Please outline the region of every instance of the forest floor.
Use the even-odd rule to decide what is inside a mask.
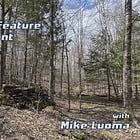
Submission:
[[[71,102],[71,109],[68,113],[68,103],[67,98],[63,98],[55,97],[56,107],[50,106],[47,107],[41,111],[37,112],[37,111],[33,109],[29,110],[19,110],[19,109],[7,106],[0,106],[0,140],[140,140],[140,129],[136,128],[131,125],[129,129],[125,130],[93,130],[90,128],[82,131],[78,130],[60,130],[60,125],[63,120],[73,120],[88,123],[91,128],[91,122],[94,120],[99,123],[102,122],[108,123],[113,121],[112,115],[115,113],[123,113],[124,109],[117,103],[105,100],[106,99],[97,96],[93,101],[91,97],[86,96],[82,98],[82,108],[79,112],[79,101],[74,96]],[[119,119],[118,121],[126,123],[130,121],[127,119]],[[140,112],[138,109],[136,115],[139,119],[140,115]]]

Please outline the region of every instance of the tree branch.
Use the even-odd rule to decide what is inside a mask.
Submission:
[[[11,10],[12,6],[11,6],[5,11],[4,16]]]

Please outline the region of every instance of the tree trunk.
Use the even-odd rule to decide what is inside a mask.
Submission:
[[[5,51],[5,42],[3,41],[1,41],[1,75],[0,79],[1,77],[0,82],[0,91],[2,88],[4,87],[2,87],[5,75],[5,59],[4,61],[5,57],[5,54],[6,56]],[[5,18],[4,20],[5,16],[5,0],[2,0],[1,5],[1,10],[2,8],[1,13],[1,19],[4,24]],[[4,35],[4,29],[1,28],[1,35]]]
[[[123,93],[124,107],[129,111],[131,111],[132,107],[132,84],[131,69],[132,69],[131,66],[131,40],[132,24],[132,0],[125,0],[125,36],[123,58]]]
[[[23,71],[23,81],[28,81],[26,80],[27,76],[27,57],[28,49],[27,51],[28,47],[28,30],[26,30],[25,33],[26,40],[25,43],[24,58],[24,62]]]
[[[51,25],[50,30],[50,42],[51,40],[50,45],[50,81],[49,94],[51,95],[49,95],[52,102],[54,103],[54,99],[55,87],[55,68],[54,63],[55,51],[54,36],[54,7],[55,5],[54,0],[51,0],[50,16],[50,21]]]
[[[112,99],[111,98],[111,91],[110,78],[110,74],[109,70],[110,72],[108,64],[106,70],[107,78],[108,90],[108,100]]]
[[[60,98],[62,96],[63,92],[63,75],[64,61],[64,53],[65,47],[66,43],[65,45],[66,39],[65,32],[64,21],[63,24],[63,35],[64,33],[63,38],[63,43],[61,57],[61,71],[60,76],[61,74],[60,79],[60,91],[61,89],[60,94]]]
[[[67,72],[67,81],[68,95],[68,113],[70,110],[70,78],[69,67],[69,63],[68,50],[66,45],[66,58]]]

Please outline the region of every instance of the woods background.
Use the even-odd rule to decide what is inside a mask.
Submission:
[[[26,87],[27,91],[32,88],[39,93],[44,89],[47,99],[53,106],[57,105],[57,101],[66,99],[67,103],[65,105],[68,112],[74,109],[72,106],[75,99],[78,103],[77,107],[79,111],[83,111],[84,103],[92,102],[113,103],[117,103],[122,109],[130,114],[132,123],[133,125],[138,127],[139,123],[140,73],[140,2],[138,1],[127,0],[120,2],[121,1],[103,0],[97,0],[93,1],[93,5],[87,10],[85,7],[88,1],[82,2],[84,1],[75,2],[75,4],[79,6],[75,8],[66,7],[71,4],[67,1],[49,0],[1,0],[0,3],[0,20],[4,23],[14,23],[18,22],[27,23],[40,23],[43,27],[39,30],[5,30],[1,28],[1,35],[10,33],[14,34],[14,41],[1,41],[0,62],[1,65],[0,72],[1,105],[6,104],[7,101],[3,101],[3,97],[8,96],[5,91],[5,87],[11,89],[20,85],[21,89]]]

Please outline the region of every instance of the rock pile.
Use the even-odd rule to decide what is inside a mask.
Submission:
[[[44,108],[51,103],[50,102],[48,99],[48,91],[45,89],[41,87],[23,87],[19,85],[13,86],[14,85],[10,86],[9,85],[4,87],[4,92],[0,94],[1,104],[2,104],[11,106],[16,107],[20,109],[35,109],[40,110]]]

